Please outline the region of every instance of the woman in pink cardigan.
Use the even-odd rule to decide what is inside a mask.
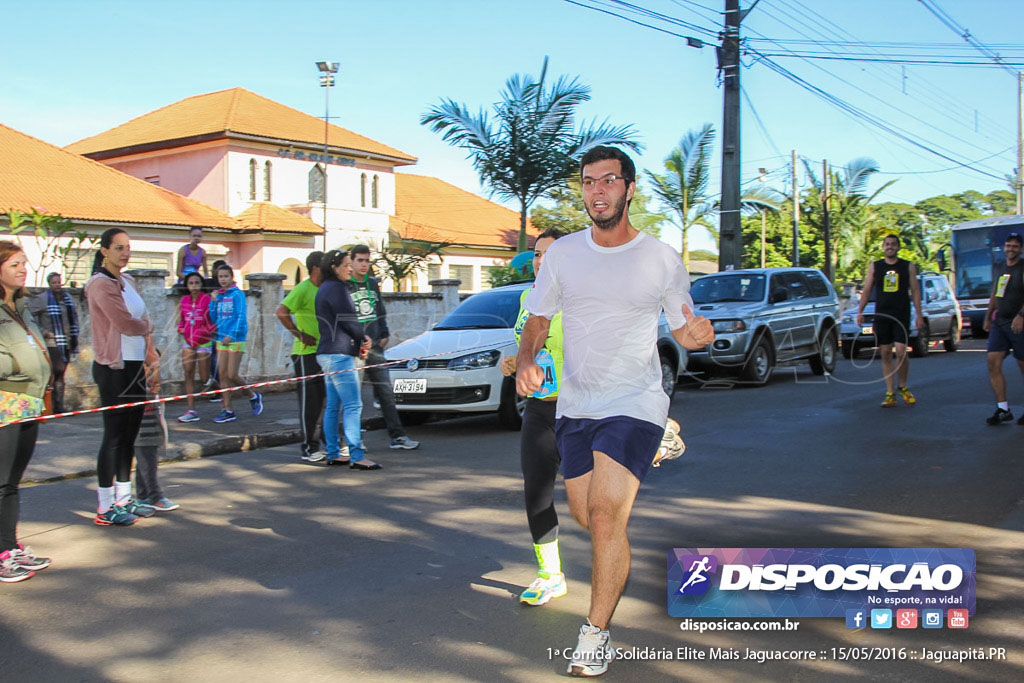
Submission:
[[[184,371],[185,391],[188,395],[187,402],[188,410],[177,419],[181,423],[197,422],[201,419],[195,409],[195,371],[198,367],[201,382],[205,385],[209,378],[211,355],[213,348],[212,338],[214,331],[209,312],[212,297],[202,291],[204,283],[201,275],[195,271],[186,275],[184,283],[188,292],[180,301],[180,316],[177,330],[182,339],[182,360]]]
[[[153,345],[151,334],[153,326],[146,314],[145,304],[135,287],[133,277],[122,272],[128,264],[131,252],[128,234],[120,228],[110,228],[102,234],[92,276],[84,287],[91,321],[94,353],[93,376],[98,388],[102,405],[107,406],[145,400],[147,379],[154,394],[160,391],[159,360]],[[130,475],[134,453],[134,445],[144,412],[144,406],[102,412],[104,432],[97,463],[99,504],[94,522],[101,526],[133,524],[138,518],[153,516],[154,508],[139,504],[132,496]]]

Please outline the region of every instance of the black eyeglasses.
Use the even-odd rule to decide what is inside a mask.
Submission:
[[[615,184],[618,180],[624,180],[628,184],[632,180],[615,174],[607,174],[597,179],[586,177],[582,179],[582,185],[585,189],[592,190],[600,184],[605,187],[610,187]]]

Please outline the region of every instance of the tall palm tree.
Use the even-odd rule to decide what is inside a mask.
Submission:
[[[593,146],[612,144],[639,151],[632,126],[611,126],[607,122],[576,125],[576,108],[590,99],[590,88],[582,84],[574,77],[560,76],[549,89],[546,85],[548,60],[545,56],[539,79],[517,73],[507,80],[499,102],[493,106],[493,121],[482,108],[473,115],[466,105],[445,98],[421,117],[421,123],[440,133],[446,142],[466,150],[482,183],[501,199],[518,200],[520,207],[519,251],[526,250],[526,227],[529,208],[537,199],[575,174],[580,157]]]
[[[713,239],[718,240],[718,229],[712,218],[719,208],[719,203],[707,194],[710,177],[710,161],[715,134],[713,125],[707,122],[701,129],[688,131],[664,160],[665,173],[661,174],[645,171],[652,184],[654,193],[664,205],[677,216],[676,226],[682,231],[682,254],[685,265],[689,265],[689,229],[695,225],[699,225],[706,229]],[[778,205],[773,196],[763,191],[750,191],[741,196],[741,205],[745,210],[762,209],[776,210]]]
[[[829,197],[830,221],[834,237],[836,266],[834,272],[837,278],[844,275],[849,276],[862,267],[866,267],[865,260],[879,247],[881,236],[892,229],[880,224],[870,205],[878,195],[896,181],[891,179],[869,195],[865,193],[869,182],[879,171],[877,163],[871,158],[862,157],[851,160],[840,172],[832,170]],[[805,167],[813,187],[805,197],[800,210],[810,224],[817,229],[823,229],[824,188],[823,181],[817,177],[809,163],[805,162]]]

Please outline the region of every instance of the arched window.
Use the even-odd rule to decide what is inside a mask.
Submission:
[[[372,208],[378,208],[378,176],[375,174],[373,177],[371,191],[371,204]]]
[[[317,164],[310,170],[308,178],[308,198],[310,202],[317,202],[326,203],[326,193],[325,172],[321,166]]]
[[[366,189],[367,177],[365,173],[362,173],[360,179],[360,206],[365,208],[366,204]]]
[[[264,201],[269,202],[271,201],[272,175],[272,165],[269,160],[265,162],[264,169],[264,180],[263,197]]]
[[[255,201],[257,196],[257,169],[258,165],[256,159],[250,159],[249,166],[249,199]]]

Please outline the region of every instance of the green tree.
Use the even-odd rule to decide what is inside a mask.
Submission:
[[[865,193],[870,180],[880,171],[874,159],[862,157],[851,161],[839,171],[831,170],[829,201],[830,222],[832,227],[832,240],[835,262],[833,272],[836,281],[862,277],[869,255],[880,249],[881,237],[886,231],[871,203],[883,191],[893,184],[895,180],[888,181],[870,195]],[[813,185],[801,198],[801,220],[806,222],[821,237],[824,227],[824,203],[825,199],[823,179],[818,178],[810,165],[805,162],[805,167]]]
[[[380,271],[382,277],[389,279],[393,282],[395,291],[402,291],[402,283],[409,277],[425,268],[435,256],[441,256],[445,248],[450,246],[451,242],[440,242],[405,239],[391,240],[387,246],[379,247],[371,247],[375,253],[372,266]]]
[[[582,196],[582,187],[579,178],[573,178],[564,185],[552,189],[546,197],[554,202],[551,207],[539,206],[533,210],[531,221],[535,229],[541,232],[550,228],[555,228],[567,233],[575,232],[589,227],[593,224],[586,211]],[[629,220],[634,227],[660,239],[663,224],[672,222],[666,213],[651,210],[649,206],[651,199],[638,184],[628,210]]]
[[[576,174],[579,159],[590,148],[600,145],[616,145],[638,150],[632,126],[612,126],[607,123],[576,126],[576,109],[590,98],[590,88],[580,83],[577,77],[560,76],[550,88],[546,84],[548,60],[545,56],[539,78],[517,74],[508,79],[500,101],[493,106],[493,121],[482,108],[474,115],[467,106],[445,98],[421,117],[421,123],[440,133],[446,142],[466,150],[482,183],[501,199],[518,200],[520,207],[520,227],[518,251],[526,251],[526,226],[528,211],[535,201]]]
[[[99,243],[99,237],[90,235],[87,231],[75,229],[72,221],[60,215],[49,215],[34,208],[27,214],[10,208],[7,214],[10,235],[22,235],[22,239],[32,239],[36,241],[38,261],[28,261],[29,270],[35,273],[37,284],[41,284],[40,279],[53,263],[59,264],[64,279],[74,272],[81,259],[92,257],[85,255]]]
[[[682,256],[685,264],[689,265],[689,230],[696,225],[702,226],[716,242],[719,233],[712,217],[718,212],[718,204],[707,194],[710,177],[710,160],[715,134],[713,125],[707,122],[701,129],[688,131],[664,160],[665,173],[657,174],[649,170],[645,171],[652,184],[653,193],[675,217],[673,222],[682,232]],[[740,199],[745,209],[757,208],[774,209],[777,205],[767,193],[759,191],[745,193]]]

